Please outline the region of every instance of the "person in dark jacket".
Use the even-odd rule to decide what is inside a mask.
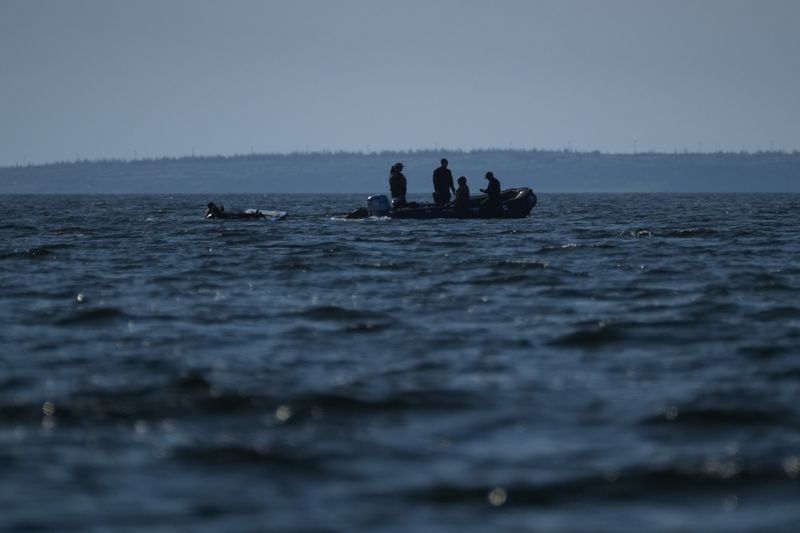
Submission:
[[[407,181],[402,172],[404,167],[402,163],[399,162],[391,167],[389,180],[390,192],[392,199],[392,207],[405,207],[407,204],[406,199],[407,185]]]
[[[434,201],[437,205],[442,206],[449,202],[450,198],[450,190],[455,194],[456,191],[454,186],[452,173],[448,168],[448,159],[442,158],[440,162],[441,166],[434,170],[433,175],[433,180],[434,190],[433,197]]]
[[[488,182],[486,189],[479,189],[489,197],[481,203],[481,211],[485,212],[496,213],[500,211],[501,199],[501,188],[499,180],[495,177],[491,171],[486,173],[485,178]]]
[[[205,218],[221,218],[225,211],[221,211],[220,207],[215,205],[212,201],[207,204],[207,209],[205,214]]]
[[[458,178],[458,187],[455,193],[455,200],[454,202],[456,210],[461,211],[467,210],[469,206],[470,191],[467,185],[467,179],[464,175]]]

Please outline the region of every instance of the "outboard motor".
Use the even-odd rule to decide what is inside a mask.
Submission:
[[[392,208],[388,199],[385,195],[375,195],[368,197],[367,203],[367,211],[369,216],[382,217],[387,216]]]

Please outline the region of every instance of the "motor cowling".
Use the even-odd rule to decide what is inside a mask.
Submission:
[[[386,195],[374,195],[367,198],[367,211],[369,215],[377,217],[388,216],[391,209],[391,205]]]

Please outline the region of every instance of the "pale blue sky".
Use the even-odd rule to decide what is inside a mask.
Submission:
[[[445,0],[259,0],[0,0],[0,165],[105,157],[120,158],[323,150],[366,150],[428,148],[565,148],[619,152],[638,151],[800,149],[800,0],[609,0],[605,1]]]

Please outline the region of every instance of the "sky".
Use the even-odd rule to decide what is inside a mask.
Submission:
[[[86,159],[294,152],[504,148],[625,152],[800,150],[800,1],[791,0],[212,0],[0,0],[0,166]]]

